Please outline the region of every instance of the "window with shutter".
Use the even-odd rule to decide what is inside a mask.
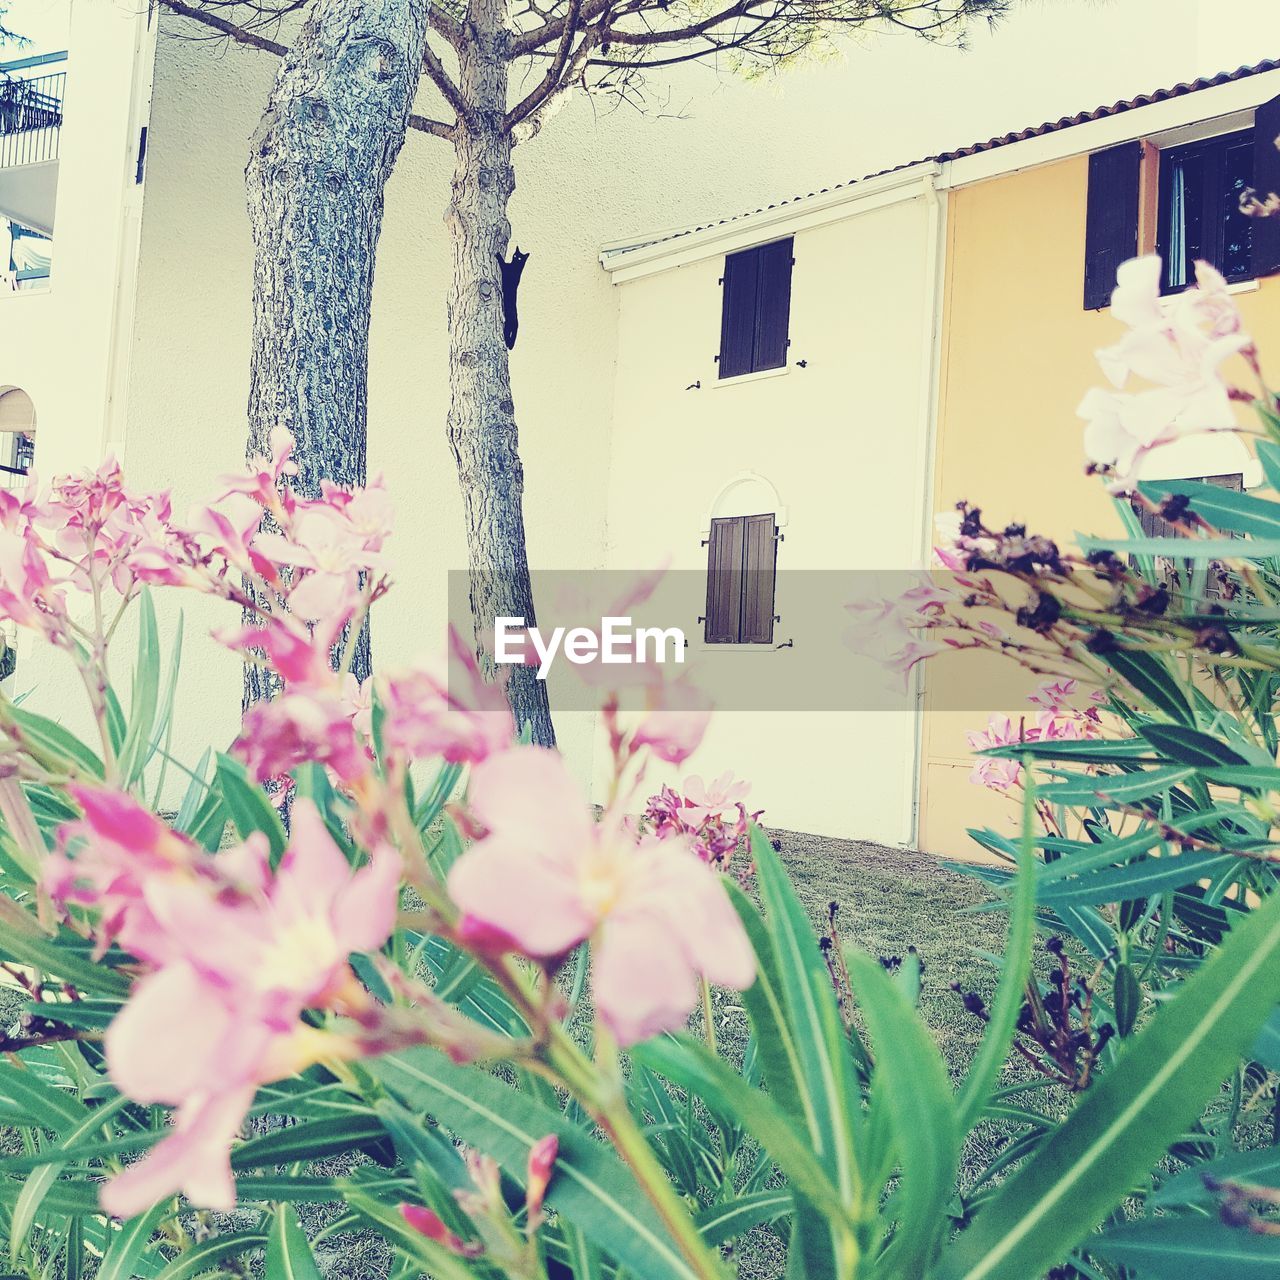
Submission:
[[[712,519],[708,546],[707,600],[703,639],[709,644],[772,644],[775,605],[777,529],[774,513]]]
[[[1109,306],[1119,264],[1137,255],[1142,144],[1133,142],[1095,153],[1089,159],[1085,245],[1084,308],[1093,310]]]
[[[718,372],[721,379],[785,366],[789,341],[790,296],[793,259],[793,239],[782,240],[727,255],[722,280],[722,322]]]
[[[1232,283],[1253,277],[1252,244],[1255,220],[1242,212],[1241,197],[1254,186],[1255,150],[1253,131],[1247,130],[1164,150],[1160,153],[1157,249],[1163,261],[1162,291],[1174,293],[1195,282],[1195,263],[1201,259],[1215,266]]]
[[[1259,200],[1265,202],[1270,195],[1280,193],[1280,97],[1258,106],[1255,116],[1253,147],[1253,187]],[[1280,272],[1280,214],[1251,218],[1251,243],[1252,274],[1257,278]]]
[[[1158,538],[1179,538],[1185,535],[1162,518],[1157,511],[1149,510],[1136,496],[1131,500],[1144,536]],[[1196,566],[1194,562],[1160,556],[1156,564],[1161,582],[1173,589],[1179,589],[1191,583]],[[1235,473],[1193,478],[1198,482],[1238,492],[1243,492],[1242,474]],[[1224,594],[1220,580],[1211,563],[1204,585],[1204,599],[1221,599]]]

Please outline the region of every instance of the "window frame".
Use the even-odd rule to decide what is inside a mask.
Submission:
[[[795,238],[792,234],[725,254],[719,283],[722,291],[719,350],[716,356],[717,380],[721,382],[787,369],[790,344],[791,303],[795,258]],[[739,314],[734,302],[743,307],[742,326],[751,328],[751,356],[741,368],[727,358],[733,354],[734,339],[742,336],[734,322]],[[751,262],[755,276],[749,313],[732,291],[734,273],[746,270]],[[785,273],[777,280],[777,294],[766,294],[769,279],[765,270],[771,251],[778,258],[785,258]],[[781,349],[778,353],[760,350],[772,326],[781,329]]]
[[[1252,248],[1252,225],[1243,269],[1229,273],[1224,270],[1225,237],[1226,159],[1228,151],[1236,147],[1247,147],[1252,160],[1255,137],[1254,126],[1159,149],[1158,155],[1156,205],[1156,251],[1162,259],[1161,296],[1175,295],[1195,283],[1192,277],[1176,284],[1170,280],[1173,201],[1171,188],[1176,167],[1192,157],[1202,157],[1209,167],[1200,196],[1201,243],[1199,252],[1178,266],[1189,273],[1195,258],[1205,259],[1220,270],[1229,284],[1245,283],[1256,278]]]
[[[782,536],[776,511],[712,518],[705,544],[707,548],[706,589],[706,613],[698,620],[703,623],[703,643],[707,646],[762,649],[772,646],[778,616],[775,612],[777,600],[777,549]],[[738,578],[730,590],[736,597],[732,607],[734,625],[725,637],[713,637],[713,627],[718,621],[715,604],[723,576]],[[719,538],[735,526],[741,530],[741,543],[738,565],[721,566],[716,563]],[[770,553],[756,564],[752,562],[752,524],[767,521],[770,533],[765,541]],[[768,600],[764,617],[760,619],[757,598],[755,621],[763,633],[752,638],[747,633],[753,615],[750,608],[754,598],[761,595],[761,574],[767,574]]]

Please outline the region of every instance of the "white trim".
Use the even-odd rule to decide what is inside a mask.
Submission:
[[[1254,126],[1256,110],[1251,107],[1231,114],[1193,123],[1148,136],[1146,140],[1159,149],[1168,149],[1248,130]]]
[[[1280,94],[1280,70],[1261,73],[1103,117],[948,162],[939,186],[955,188],[1093,151],[1127,141],[1157,136],[1201,121],[1212,121],[1254,108]]]
[[[731,387],[789,374],[791,370],[791,365],[785,363],[781,366],[723,378],[717,376],[710,380],[710,388]]]
[[[774,239],[919,196],[919,184],[937,174],[937,190],[957,188],[1140,138],[1154,138],[1160,146],[1170,146],[1183,130],[1189,140],[1248,127],[1247,113],[1280,93],[1280,69],[1249,76],[1076,124],[1065,124],[1052,131],[941,164],[929,160],[736,217],[719,224],[615,239],[601,248],[599,261],[617,284]],[[1203,123],[1209,130],[1196,132]]]
[[[773,513],[776,527],[781,528],[789,524],[789,507],[782,503],[780,494],[775,484],[766,476],[753,470],[748,469],[736,473],[727,479],[715,493],[709,506],[704,514],[699,532],[703,539],[709,538],[712,518],[717,518],[717,511],[722,501],[733,489],[745,484],[756,484],[764,486],[773,496]],[[757,514],[764,514],[769,508],[765,508]]]
[[[922,180],[931,181],[940,169],[932,160],[815,195],[798,198],[784,204],[684,234],[677,238],[625,250],[603,249],[599,260],[616,284],[774,240],[892,204],[920,198]]]

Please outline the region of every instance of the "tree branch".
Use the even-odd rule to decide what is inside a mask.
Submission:
[[[506,116],[505,127],[509,130],[537,111],[560,86],[560,81],[568,63],[574,37],[577,33],[581,9],[581,0],[570,0],[569,9],[565,19],[563,32],[553,60],[542,80],[528,96]]]
[[[408,127],[417,131],[449,140],[453,139],[456,129],[456,124],[451,124],[412,113],[408,118]]]
[[[428,43],[424,51],[423,63],[425,73],[446,100],[460,122],[470,119],[471,110],[460,90],[448,73],[439,57]]]
[[[197,5],[189,4],[182,0],[159,0],[161,7],[181,16],[202,24],[239,43],[283,57],[288,51],[286,46],[262,36]]]

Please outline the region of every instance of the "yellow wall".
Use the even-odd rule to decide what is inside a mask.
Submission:
[[[1120,527],[1102,484],[1084,474],[1082,424],[1074,412],[1086,389],[1104,382],[1094,359],[1095,350],[1114,341],[1121,329],[1108,313],[1082,310],[1082,287],[1088,156],[1080,156],[955,190],[950,197],[936,467],[935,509],[943,512],[962,498],[982,508],[990,525],[1022,520],[1034,531],[1068,543],[1076,532],[1117,532]],[[942,711],[935,705],[955,686],[951,671],[991,672],[999,661],[962,653],[941,660],[929,670],[923,748],[920,838],[922,847],[942,855],[977,856],[964,828],[984,824],[1011,831],[1016,823],[1016,804],[971,785],[966,730],[985,727],[987,711]],[[1152,474],[1194,476],[1242,470],[1243,447],[1235,437],[1217,436],[1182,442],[1165,450]],[[1273,366],[1280,366],[1280,277],[1237,297],[1245,319]],[[1026,709],[1015,700],[998,709],[1016,713]]]

